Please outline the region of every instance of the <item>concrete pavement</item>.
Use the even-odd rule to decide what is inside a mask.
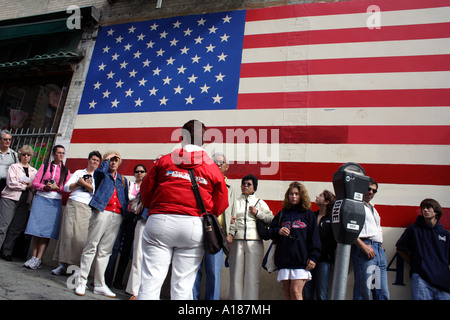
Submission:
[[[92,293],[93,287],[89,285],[85,295],[81,297],[74,294],[73,290],[67,288],[67,281],[70,276],[57,276],[50,273],[53,268],[44,264],[38,270],[31,270],[23,267],[24,261],[15,259],[11,262],[0,259],[0,300],[128,300],[130,296],[122,290],[111,288],[112,291],[117,294],[116,298],[110,298]],[[89,279],[88,283],[93,282]]]

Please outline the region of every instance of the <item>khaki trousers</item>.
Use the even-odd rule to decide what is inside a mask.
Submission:
[[[92,214],[89,223],[87,242],[81,257],[80,274],[80,279],[81,283],[86,284],[92,264],[95,257],[95,264],[94,287],[106,286],[104,274],[107,267],[114,243],[117,237],[120,226],[122,222],[122,215],[114,212],[106,211],[102,212],[92,208]]]

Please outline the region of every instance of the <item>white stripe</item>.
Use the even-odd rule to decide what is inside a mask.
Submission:
[[[425,125],[429,126],[438,125],[448,125],[450,117],[450,107],[372,107],[370,108],[307,108],[252,110],[225,110],[191,111],[177,112],[175,117],[175,112],[150,112],[118,114],[107,114],[77,115],[74,129],[109,128],[130,128],[169,127],[180,128],[183,124],[191,119],[198,119],[205,123],[207,127],[221,127],[226,126],[243,127],[270,126],[327,125]]]
[[[450,38],[443,38],[441,39],[411,40],[397,41],[382,41],[368,42],[346,43],[327,44],[305,45],[278,47],[244,49],[242,56],[242,63],[253,63],[270,62],[325,59],[356,58],[403,56],[433,55],[444,54],[450,54]]]
[[[375,18],[377,14],[369,13],[362,13],[301,17],[272,20],[256,21],[246,22],[244,35],[267,34],[302,31],[317,30],[329,30],[353,28],[365,28],[373,25],[372,18]],[[410,25],[449,22],[450,12],[450,7],[446,7],[422,9],[395,11],[384,11],[381,6],[380,19],[381,27],[391,26]]]
[[[450,194],[450,186],[419,185],[379,184],[379,191],[372,200],[375,205],[414,206],[419,207],[421,201],[428,197],[434,198],[444,207],[450,207],[450,199],[447,194]],[[292,181],[266,180],[259,180],[257,190],[255,195],[264,200],[283,201],[285,192]],[[304,184],[313,203],[317,195],[326,189],[334,192],[334,188],[330,178],[330,182],[326,182],[298,181]],[[228,182],[235,188],[236,194],[240,194],[240,179],[229,179]]]
[[[450,165],[450,146],[446,145],[377,145],[355,144],[279,144],[275,143],[269,144],[247,144],[238,143],[234,144],[212,144],[204,146],[205,151],[211,155],[215,152],[222,152],[226,154],[228,159],[236,163],[261,163],[268,166],[264,174],[274,174],[278,171],[277,162],[310,162],[343,163],[352,162],[374,164],[416,164],[439,165]],[[99,150],[102,154],[108,150],[115,150],[121,153],[123,159],[154,159],[160,154],[166,154],[175,148],[179,147],[179,143],[171,144],[148,144],[136,143],[114,144],[85,144],[71,143],[68,158],[85,158],[88,153],[93,150]]]
[[[240,94],[253,93],[288,92],[336,91],[357,90],[385,90],[408,89],[421,89],[450,88],[450,71],[441,71],[439,72],[416,72],[394,73],[338,74],[296,76],[262,77],[243,78],[240,80],[239,91]]]

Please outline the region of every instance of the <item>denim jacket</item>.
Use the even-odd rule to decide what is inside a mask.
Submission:
[[[109,160],[104,160],[99,167],[94,173],[95,188],[95,192],[89,204],[92,207],[101,211],[104,211],[105,208],[113,195],[115,187],[117,189],[117,193],[122,209],[122,213],[124,213],[128,206],[128,184],[123,176],[117,173],[116,179],[113,178],[112,174],[108,171],[110,162]]]

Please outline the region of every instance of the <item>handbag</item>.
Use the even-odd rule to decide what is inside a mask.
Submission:
[[[255,217],[256,221],[256,226],[259,237],[263,240],[270,240],[270,237],[269,232],[270,226],[265,223],[264,221],[259,219]],[[259,203],[260,199],[258,199],[258,200],[254,206],[255,208],[258,203]]]
[[[229,252],[229,245],[225,233],[218,220],[216,216],[206,211],[200,192],[199,187],[197,183],[192,169],[188,169],[190,176],[193,191],[200,209],[203,214],[204,247],[206,252],[209,254],[215,254],[222,249],[227,256]]]
[[[262,264],[263,269],[264,269],[270,273],[271,273],[277,270],[277,268],[274,261],[277,244],[275,240],[272,240],[272,242],[267,250],[263,259]],[[281,224],[282,212],[280,213],[279,222],[279,227]]]

